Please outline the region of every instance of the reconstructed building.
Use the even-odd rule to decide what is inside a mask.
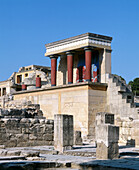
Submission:
[[[27,89],[27,90],[14,93],[14,100],[26,100],[30,101],[35,104],[40,104],[41,109],[43,112],[45,117],[49,119],[54,119],[54,114],[66,114],[73,115],[74,123],[74,130],[82,132],[82,137],[84,141],[95,141],[95,127],[96,113],[100,112],[104,112],[113,113],[115,116],[115,124],[120,126],[120,142],[125,143],[132,141],[136,135],[132,133],[132,121],[138,119],[138,111],[134,104],[134,97],[130,89],[120,78],[115,76],[111,74],[111,47],[112,37],[106,36],[90,33],[86,33],[81,35],[69,38],[51,43],[45,45],[46,49],[45,57],[50,57],[51,61],[51,87],[48,87],[36,89]],[[57,70],[57,58],[60,57],[60,61]],[[128,123],[131,126],[127,126]]]
[[[43,86],[41,87],[50,86],[51,82],[51,71],[50,67],[35,65],[32,65],[28,66],[19,68],[19,71],[12,74],[9,79],[5,81],[1,81],[0,84],[0,103],[4,103],[3,102],[3,100],[9,100],[9,97],[12,98],[12,94],[16,92],[17,91],[27,90],[34,89],[39,85],[40,86],[38,87]],[[2,107],[3,104],[1,104]]]

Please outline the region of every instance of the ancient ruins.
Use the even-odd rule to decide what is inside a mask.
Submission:
[[[31,65],[26,67],[20,68],[18,72],[13,73],[11,77],[6,82],[0,82],[0,144],[3,150],[0,151],[0,155],[6,156],[12,151],[6,150],[4,148],[19,147],[39,147],[42,153],[41,147],[48,146],[47,152],[57,155],[57,154],[90,157],[103,160],[110,159],[118,159],[120,153],[118,147],[122,145],[139,147],[139,109],[137,103],[134,102],[134,96],[129,86],[118,76],[113,75],[111,72],[111,55],[112,51],[111,47],[112,37],[90,33],[86,33],[77,36],[54,42],[45,45],[46,49],[45,56],[51,58],[51,68],[42,66]],[[83,147],[86,144],[95,148],[96,149],[87,149]],[[78,144],[84,151],[74,149]],[[86,158],[85,161],[91,161],[91,158]],[[59,63],[57,68],[57,59],[60,59]],[[20,151],[19,156],[25,155]],[[38,150],[35,151],[38,158]]]

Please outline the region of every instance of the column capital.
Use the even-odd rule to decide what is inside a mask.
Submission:
[[[58,55],[53,55],[48,57],[50,57],[50,59],[57,59],[58,57]]]
[[[76,52],[72,51],[68,51],[67,50],[66,55],[72,55]]]
[[[90,51],[94,49],[94,47],[88,46],[86,47],[84,47],[85,52],[86,51]]]
[[[111,53],[113,51],[110,49],[104,49],[107,53]]]

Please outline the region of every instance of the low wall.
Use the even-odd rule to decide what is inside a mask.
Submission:
[[[54,122],[53,120],[39,119],[24,118],[20,119],[16,118],[1,118],[0,121],[0,145],[4,145],[7,147],[25,147],[30,146],[49,145],[53,145],[54,131]]]

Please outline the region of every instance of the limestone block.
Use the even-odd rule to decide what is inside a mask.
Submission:
[[[54,115],[54,145],[55,149],[59,151],[60,152],[62,152],[67,149],[71,149],[71,148],[73,145],[73,117],[72,115],[68,115],[56,114],[58,115]]]
[[[25,150],[21,152],[21,155],[27,157],[38,157],[40,153],[39,151],[29,151]]]
[[[107,124],[105,125],[98,125],[96,128],[96,142],[100,143],[103,142],[104,142],[104,143],[108,148],[109,144],[109,143],[114,142],[118,142],[119,138],[119,127],[112,125]]]
[[[83,143],[82,142],[81,131],[75,131],[74,134],[74,145],[82,145]]]
[[[119,136],[119,127],[113,126],[115,125],[105,124],[101,124],[103,125],[98,125],[96,128],[96,140],[97,144],[96,155],[97,159],[111,159],[118,158],[119,152],[118,144]]]
[[[118,143],[112,142],[113,143],[109,143],[109,147],[107,147],[102,141],[101,143],[97,143],[96,158],[99,159],[113,159],[118,158],[119,154],[119,151],[118,153],[119,148]]]
[[[5,145],[0,145],[0,149],[5,149]]]
[[[103,112],[98,112],[100,113],[96,113],[96,126],[104,124],[114,124],[114,114]]]

